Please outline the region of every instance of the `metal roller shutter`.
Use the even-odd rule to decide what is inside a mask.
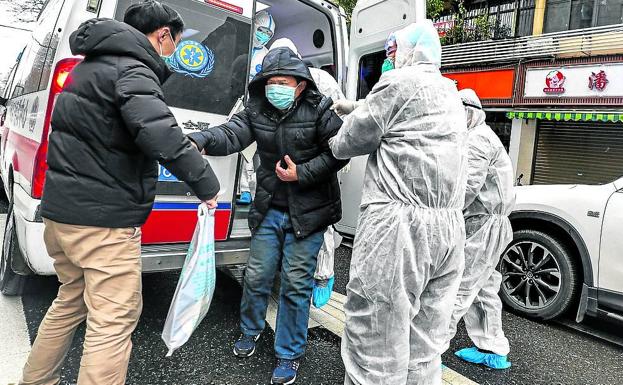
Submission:
[[[609,182],[623,174],[623,123],[572,122],[539,120],[538,125],[538,132],[532,184],[600,184]]]

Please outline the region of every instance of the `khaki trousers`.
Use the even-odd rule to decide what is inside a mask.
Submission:
[[[20,385],[56,385],[60,379],[60,370],[78,326],[86,319],[87,327],[78,381],[78,385],[123,385],[125,381],[132,346],[131,335],[135,328],[142,310],[141,275],[141,228],[102,228],[61,224],[45,219],[44,239],[48,253],[54,260],[54,266],[61,284],[57,297],[53,302],[39,328],[38,333],[25,367]]]

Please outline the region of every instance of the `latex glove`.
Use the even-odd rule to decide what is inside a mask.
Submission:
[[[361,103],[361,101],[353,101],[345,99],[341,99],[336,101],[335,101],[331,108],[336,114],[340,116],[347,115],[354,111]]]

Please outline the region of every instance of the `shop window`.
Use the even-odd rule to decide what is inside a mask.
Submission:
[[[618,24],[623,23],[623,0],[547,0],[544,28],[544,32],[554,32]]]
[[[509,151],[511,133],[512,125],[512,121],[506,117],[506,112],[487,112],[486,122],[491,128],[499,138],[508,153]]]

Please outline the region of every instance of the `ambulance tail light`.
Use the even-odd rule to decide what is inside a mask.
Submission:
[[[31,194],[34,199],[41,199],[45,180],[45,175],[48,167],[47,164],[48,140],[50,129],[51,118],[56,99],[65,86],[68,84],[71,79],[70,74],[73,69],[82,59],[76,58],[67,58],[59,61],[56,66],[53,73],[49,96],[46,109],[41,141],[35,156],[32,183],[32,189]]]

